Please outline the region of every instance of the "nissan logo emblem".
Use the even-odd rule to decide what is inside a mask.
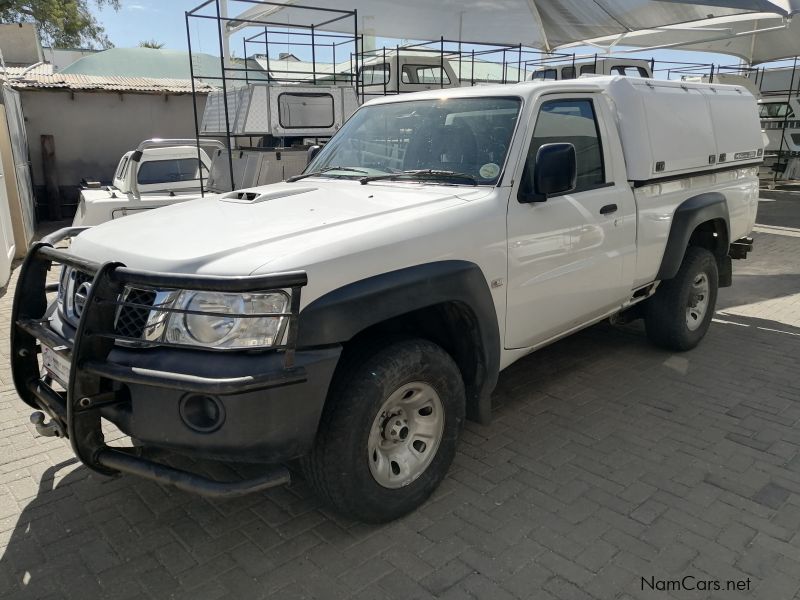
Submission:
[[[80,317],[85,307],[91,287],[91,282],[84,282],[75,291],[73,299],[73,309],[76,316]]]

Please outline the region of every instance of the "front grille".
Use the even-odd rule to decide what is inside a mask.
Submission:
[[[157,292],[153,290],[134,288],[126,288],[121,299],[123,303],[119,308],[115,324],[115,334],[121,337],[137,339],[142,339],[146,337],[148,321],[151,314],[151,308],[156,302]],[[63,294],[60,290],[58,299],[62,313],[73,327],[78,327],[82,311],[76,308],[76,297],[82,284],[93,282],[94,275],[69,267],[62,278]],[[85,294],[86,290],[80,292]]]
[[[94,277],[91,275],[82,271],[74,270],[74,277],[73,275],[74,282],[73,289],[77,289],[80,285],[84,283],[93,281]]]
[[[156,298],[156,292],[152,290],[129,288],[124,298],[124,303],[121,307],[115,325],[115,333],[121,337],[134,338],[139,339],[144,337],[145,329],[152,309],[146,307],[152,307]]]

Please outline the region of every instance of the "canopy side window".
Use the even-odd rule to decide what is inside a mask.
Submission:
[[[553,68],[544,69],[538,70],[533,73],[533,80],[557,80],[558,76],[557,69]]]
[[[649,74],[645,68],[640,66],[626,65],[616,65],[611,68],[611,74],[621,75],[629,77],[648,78]]]
[[[794,111],[790,104],[783,102],[767,102],[759,105],[759,113],[761,118],[779,118],[794,117]]]
[[[449,86],[450,82],[448,74],[444,69],[438,66],[405,64],[402,68],[401,82],[409,84],[434,84],[438,85],[442,83]]]
[[[381,64],[363,66],[359,71],[359,82],[366,86],[375,85],[385,85],[389,83],[390,79],[390,66],[385,63]]]
[[[332,95],[327,93],[281,93],[278,97],[278,113],[280,126],[286,129],[299,129],[312,127],[317,128],[328,128],[333,126],[335,121],[334,100]]]

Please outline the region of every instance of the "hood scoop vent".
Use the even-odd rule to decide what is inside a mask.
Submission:
[[[292,196],[314,191],[318,188],[310,187],[297,187],[293,186],[290,188],[280,188],[262,192],[245,190],[231,192],[222,196],[220,200],[225,202],[245,204],[254,204],[269,200]]]

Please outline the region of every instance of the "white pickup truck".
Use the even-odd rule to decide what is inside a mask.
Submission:
[[[198,198],[201,194],[199,165],[202,165],[202,180],[208,179],[211,162],[206,152],[201,147],[199,155],[195,140],[152,139],[143,141],[136,149],[125,153],[118,163],[111,186],[86,188],[81,191],[80,200],[73,222],[73,226],[92,226],[147,210]],[[203,145],[225,148],[221,142],[204,140]]]
[[[438,90],[374,100],[359,109],[299,176],[284,183],[226,193],[86,229],[65,230],[33,246],[21,270],[12,317],[12,370],[18,394],[36,411],[32,418],[40,434],[68,436],[78,457],[90,468],[105,474],[129,473],[207,495],[232,496],[289,482],[287,462],[298,458],[308,481],[335,509],[364,521],[387,521],[418,507],[443,479],[453,458],[464,419],[490,420],[492,392],[502,370],[534,350],[604,319],[644,318],[649,339],[671,352],[695,348],[710,326],[719,287],[732,285],[731,258],[746,258],[758,202],[757,168],[764,155],[756,101],[744,88],[605,76],[593,79]],[[232,462],[251,461],[270,465],[259,478],[221,482],[147,458],[149,448]],[[103,440],[101,420],[107,419],[138,442],[133,448],[109,447]],[[45,282],[52,263],[63,265],[57,290]],[[70,237],[69,249],[56,247]]]

